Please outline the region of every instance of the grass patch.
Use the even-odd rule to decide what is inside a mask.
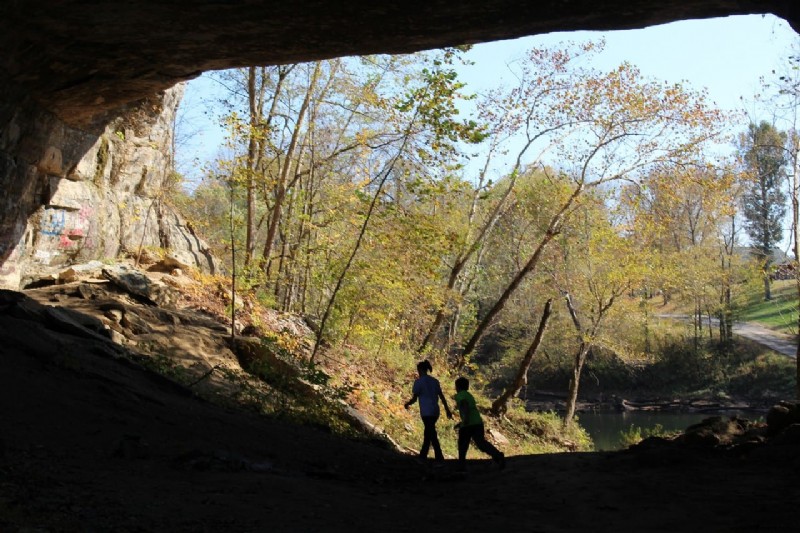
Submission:
[[[678,434],[681,432],[670,432],[666,431],[661,424],[657,424],[652,428],[643,428],[633,425],[632,424],[628,430],[620,432],[620,441],[623,447],[626,448],[637,444],[643,440],[650,437],[657,437],[668,438]]]
[[[772,300],[764,301],[763,292],[759,291],[749,294],[746,300],[745,307],[740,311],[739,319],[743,321],[752,321],[780,332],[797,335],[798,313],[798,300],[795,280],[781,280],[773,282],[772,289]]]

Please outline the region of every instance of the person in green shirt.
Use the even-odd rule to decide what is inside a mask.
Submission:
[[[478,449],[492,457],[502,470],[505,466],[505,455],[494,446],[486,440],[483,422],[474,398],[469,391],[469,379],[460,376],[455,382],[456,391],[455,400],[462,421],[456,425],[458,432],[458,467],[461,472],[466,470],[466,456],[471,440]]]

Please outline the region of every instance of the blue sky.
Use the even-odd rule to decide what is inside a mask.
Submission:
[[[671,82],[684,81],[696,89],[707,88],[710,97],[720,108],[731,110],[743,109],[760,120],[760,111],[753,106],[754,96],[759,91],[761,77],[769,77],[774,69],[780,69],[791,45],[798,40],[798,36],[785,21],[773,16],[752,15],[692,21],[684,21],[638,30],[606,32],[574,32],[549,34],[476,45],[467,56],[476,64],[462,69],[461,77],[475,93],[494,85],[510,75],[507,64],[521,57],[525,51],[533,47],[550,45],[569,40],[578,42],[605,37],[606,48],[593,66],[601,70],[610,69],[625,61],[637,65],[646,76]],[[190,180],[197,180],[202,172],[192,163],[212,160],[217,154],[223,138],[212,105],[220,88],[205,75],[188,83],[182,110],[187,116],[179,128],[193,134],[179,149],[177,156],[179,168]]]
[[[638,30],[606,32],[581,32],[557,33],[480,45],[470,52],[470,57],[476,64],[463,74],[470,85],[483,84],[485,80],[495,80],[507,71],[506,63],[522,56],[524,51],[535,46],[550,45],[566,40],[582,41],[605,37],[606,47],[595,67],[602,70],[612,68],[624,61],[634,64],[647,76],[672,82],[685,81],[695,88],[708,87],[710,96],[723,109],[737,109],[741,108],[740,96],[750,101],[759,88],[759,77],[769,75],[772,69],[779,68],[781,60],[797,35],[784,20],[770,16],[742,16],[677,22]]]

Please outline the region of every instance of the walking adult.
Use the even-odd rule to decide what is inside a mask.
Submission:
[[[420,459],[426,460],[431,446],[433,447],[435,460],[441,465],[444,460],[436,429],[436,423],[440,415],[439,400],[441,400],[448,418],[452,420],[453,416],[438,380],[428,374],[433,370],[430,362],[426,360],[417,364],[418,377],[413,384],[411,399],[405,403],[405,408],[409,409],[418,399],[420,414],[424,427],[424,434],[423,443],[419,453]]]

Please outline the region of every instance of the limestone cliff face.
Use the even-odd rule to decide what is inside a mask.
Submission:
[[[181,84],[154,97],[143,100],[95,134],[72,130],[42,114],[33,121],[38,127],[22,126],[31,119],[18,112],[0,136],[0,147],[14,147],[21,156],[0,162],[0,182],[6,191],[13,190],[19,194],[6,196],[4,213],[0,218],[0,250],[6,258],[0,270],[0,286],[15,289],[27,283],[32,277],[56,268],[93,259],[113,258],[125,253],[134,253],[141,247],[167,248],[183,262],[213,272],[218,268],[208,248],[169,204],[168,191],[174,116],[183,91]],[[47,131],[46,135],[37,135],[37,131]]]

